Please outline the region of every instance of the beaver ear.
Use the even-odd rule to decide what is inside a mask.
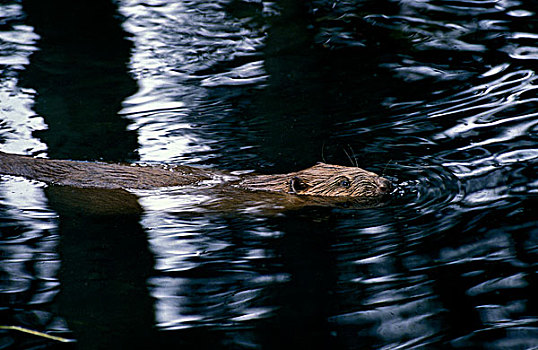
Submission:
[[[297,177],[293,177],[290,181],[290,193],[292,193],[297,194],[304,191],[310,187],[307,183],[306,183],[300,178],[296,176]]]

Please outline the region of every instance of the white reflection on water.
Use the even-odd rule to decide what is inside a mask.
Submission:
[[[266,317],[275,309],[271,305],[258,305],[266,292],[264,288],[288,281],[288,274],[282,273],[260,275],[256,269],[256,264],[274,257],[274,253],[266,249],[237,248],[229,239],[228,225],[216,223],[209,217],[197,215],[193,216],[188,215],[188,210],[194,201],[204,201],[201,197],[197,198],[187,195],[182,199],[178,199],[177,190],[175,195],[166,199],[167,194],[156,195],[140,199],[146,210],[141,221],[149,236],[149,244],[155,258],[155,276],[148,281],[151,295],[155,298],[155,317],[158,327],[169,330],[188,328],[199,325],[213,325],[224,326]],[[269,229],[256,225],[251,232],[239,233],[244,238],[249,235],[261,240],[272,239],[279,236],[279,232],[268,233]]]
[[[258,273],[258,265],[275,258],[275,254],[270,244],[264,244],[282,236],[282,232],[267,227],[265,217],[254,217],[250,219],[252,227],[248,228],[242,224],[238,232],[234,232],[230,227],[225,217],[219,218],[205,214],[199,208],[212,199],[209,195],[204,195],[203,186],[186,186],[186,187],[136,192],[140,203],[144,208],[141,223],[148,235],[149,246],[155,258],[155,275],[149,279],[148,284],[152,296],[155,300],[155,317],[158,328],[169,330],[211,325],[225,326],[269,317],[276,307],[262,302],[267,289],[289,281],[289,274],[282,272]],[[253,245],[235,244],[233,236],[242,241],[253,240]]]
[[[49,209],[42,184],[10,176],[0,176],[0,288],[3,303],[1,307],[2,311],[15,310],[20,321],[27,319],[40,328],[55,329],[66,329],[64,322],[52,312],[46,310],[44,306],[50,304],[59,292],[59,282],[57,278],[60,262],[57,250],[59,238],[57,234],[57,215]],[[46,129],[45,121],[32,110],[35,93],[34,89],[26,89],[19,86],[18,72],[28,65],[30,55],[37,50],[36,43],[40,39],[31,27],[17,23],[16,19],[23,16],[21,4],[0,4],[0,21],[3,25],[13,20],[13,24],[3,26],[0,30],[0,130],[1,150],[6,152],[21,153],[35,153],[46,149],[46,145],[33,136],[34,131]],[[0,341],[3,346],[7,343]]]
[[[173,159],[187,161],[182,155],[190,151],[205,151],[209,149],[200,143],[192,131],[192,126],[184,121],[185,116],[188,112],[184,102],[175,100],[156,93],[160,88],[158,81],[150,77],[138,79],[139,90],[136,94],[130,97],[123,103],[124,107],[119,113],[133,122],[128,129],[138,131],[138,141],[140,145],[139,154],[142,161],[169,161]]]
[[[46,145],[32,136],[33,131],[46,129],[46,125],[41,117],[36,116],[32,109],[35,91],[31,89],[25,89],[18,86],[18,78],[16,72],[25,68],[29,63],[29,56],[37,49],[36,44],[40,38],[34,33],[33,28],[22,24],[15,24],[8,30],[0,30],[0,137],[2,141],[2,150],[8,152],[22,153],[46,150]],[[22,15],[22,9],[20,4],[0,4],[0,19],[16,18]]]
[[[248,63],[230,71],[218,74],[211,75],[201,81],[201,85],[207,87],[229,86],[242,85],[240,86],[249,85],[255,85],[259,88],[264,87],[263,83],[268,77],[265,73],[263,66],[264,62],[262,61]]]
[[[54,320],[58,329],[66,329],[64,322],[52,313],[40,310],[43,306],[49,304],[58,294],[60,284],[57,278],[58,271],[60,267],[60,259],[57,252],[59,238],[56,233],[57,225],[57,214],[49,210],[46,198],[43,192],[43,186],[24,179],[2,176],[0,180],[0,207],[3,213],[0,219],[0,273],[3,277],[0,283],[0,289],[4,296],[8,294],[15,296],[11,303],[11,307],[25,309],[21,313],[33,314],[35,318],[34,322],[42,327]],[[32,293],[26,294],[31,289]]]
[[[18,82],[16,78],[8,78],[0,80],[0,138],[3,139],[2,150],[6,152],[19,153],[36,152],[45,150],[47,145],[31,135],[38,130],[43,130],[47,128],[42,117],[36,115],[32,109],[35,91],[28,89],[23,89],[17,86]]]
[[[255,55],[263,43],[264,34],[251,29],[239,20],[229,17],[223,7],[224,3],[203,1],[183,2],[153,1],[151,5],[139,0],[126,0],[121,2],[119,11],[126,17],[123,25],[126,31],[133,34],[134,48],[129,68],[139,84],[139,91],[124,101],[124,109],[119,113],[133,121],[131,129],[138,130],[140,148],[139,153],[142,161],[161,161],[191,163],[201,161],[193,153],[209,153],[212,140],[205,140],[191,120],[202,120],[207,117],[198,112],[200,105],[209,103],[207,87],[258,84],[266,78],[262,61],[247,63],[234,68],[229,66],[224,72],[205,75],[201,72],[220,62],[232,61],[236,58]]]

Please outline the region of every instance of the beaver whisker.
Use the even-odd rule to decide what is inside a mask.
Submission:
[[[390,159],[385,166],[382,172],[382,176],[385,176],[386,172],[386,171],[388,167],[392,161],[392,159]]]
[[[325,141],[323,141],[322,145],[321,154],[321,158],[324,163],[326,162],[324,155],[324,153]]]
[[[348,147],[349,147],[351,152],[353,155],[353,157],[351,157],[349,153],[345,150],[347,149],[343,149],[344,152],[348,158],[352,166],[359,168],[358,167],[358,163],[353,150],[351,146],[348,143]]]

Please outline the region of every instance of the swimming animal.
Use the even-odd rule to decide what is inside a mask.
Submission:
[[[376,174],[357,167],[350,167],[320,163],[306,169],[285,174],[266,175],[248,174],[237,176],[222,171],[181,165],[133,165],[37,158],[0,152],[0,174],[19,176],[52,184],[85,188],[122,189],[151,189],[163,187],[183,186],[218,180],[229,186],[253,192],[267,192],[303,196],[345,198],[378,197],[389,193],[392,187],[390,181]]]

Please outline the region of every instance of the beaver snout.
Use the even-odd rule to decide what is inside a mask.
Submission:
[[[392,183],[388,180],[382,177],[378,177],[376,180],[376,183],[381,194],[387,194],[391,192],[393,187]]]

